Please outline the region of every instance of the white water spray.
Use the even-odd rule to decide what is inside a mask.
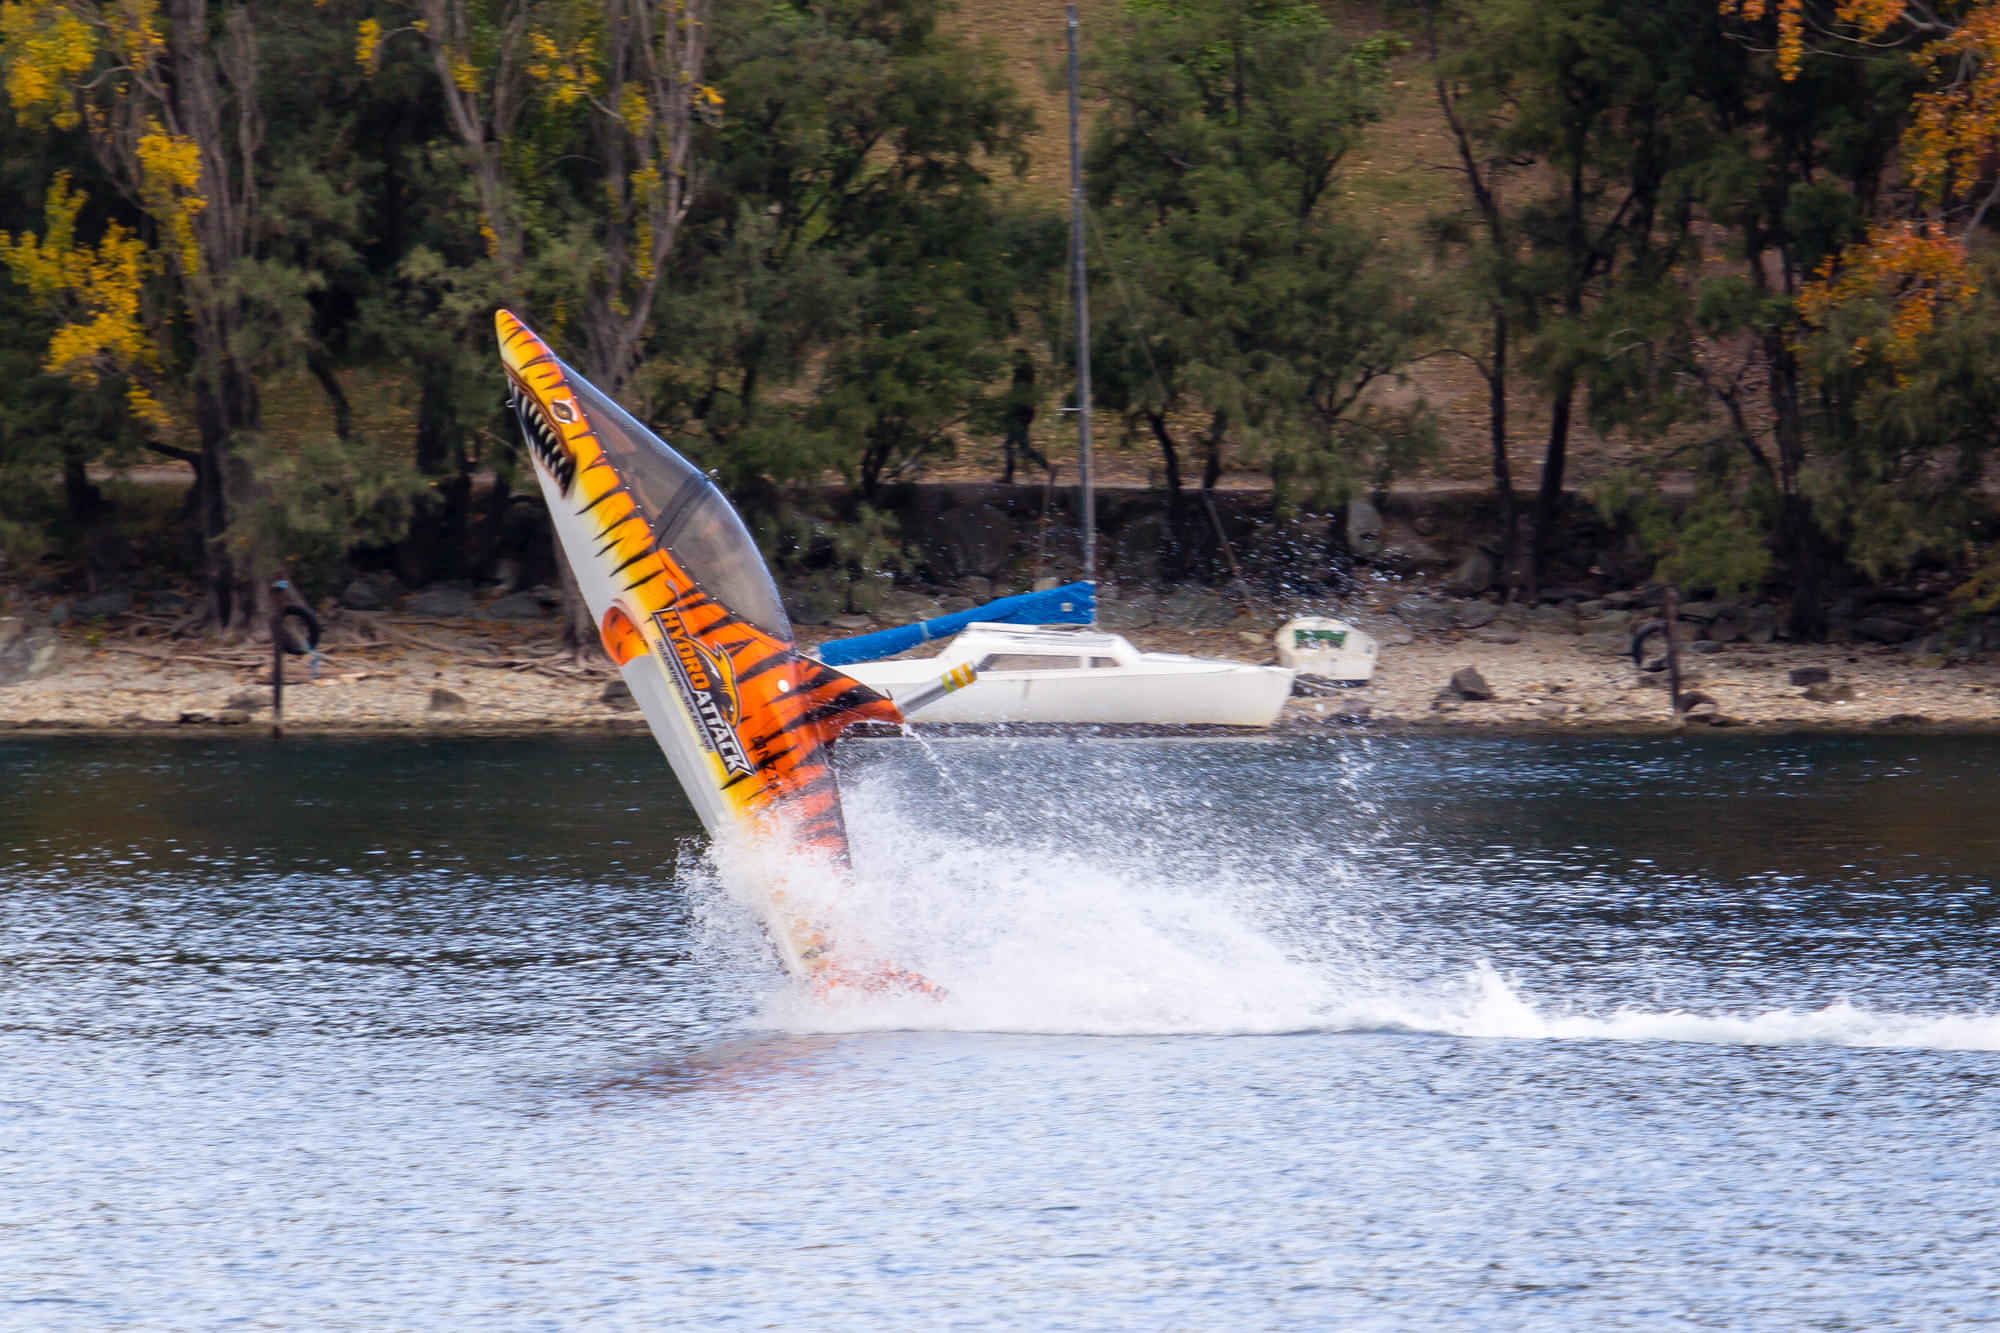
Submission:
[[[2000,1051],[2000,1013],[1918,1014],[1883,1012],[1853,1002],[1726,1013],[1617,1006],[1596,1013],[1532,997],[1529,988],[1476,958],[1439,974],[1434,961],[1403,957],[1364,914],[1338,905],[1365,900],[1366,847],[1329,848],[1280,830],[1257,848],[1201,846],[1201,821],[1172,821],[1142,801],[1063,799],[1050,807],[1064,816],[1041,829],[967,809],[966,784],[934,773],[917,780],[887,765],[845,785],[856,862],[851,882],[820,876],[808,883],[753,850],[711,851],[680,878],[700,906],[704,952],[762,975],[773,989],[761,1020],[786,1031],[811,1032],[905,1029],[1117,1035],[1390,1032],[1502,1040],[1670,1041],[1736,1045],[1823,1045]],[[853,958],[895,963],[942,987],[944,998],[840,990],[824,995],[785,982],[772,965],[754,923],[757,886],[780,879]],[[940,768],[950,760],[926,745],[920,752]]]

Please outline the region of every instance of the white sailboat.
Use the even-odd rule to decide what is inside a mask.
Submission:
[[[1081,625],[1030,626],[976,622],[962,630],[935,656],[854,664],[845,668],[852,677],[899,702],[929,688],[943,672],[962,665],[978,673],[975,682],[927,706],[917,720],[921,726],[1034,724],[1142,729],[1193,727],[1263,728],[1273,724],[1290,695],[1294,677],[1292,668],[1140,650],[1122,636]]]
[[[824,645],[824,656],[870,687],[895,699],[933,683],[948,669],[966,667],[978,672],[975,682],[927,706],[919,724],[994,726],[1020,724],[1157,728],[1192,727],[1266,728],[1275,722],[1292,690],[1293,668],[1139,650],[1123,637],[1096,629],[1094,611],[1096,555],[1092,466],[1090,354],[1078,99],[1076,6],[1067,6],[1072,296],[1078,337],[1077,380],[1083,579],[1065,618],[1086,623],[1026,626],[973,618],[933,657],[867,661],[869,651],[898,652],[929,636],[922,626]],[[1042,596],[1059,597],[1071,589],[1058,589]],[[993,606],[1030,600],[1013,597]]]

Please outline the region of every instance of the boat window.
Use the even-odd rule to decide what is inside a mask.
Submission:
[[[1116,668],[1119,664],[1117,660],[1109,657],[1098,656],[1090,658],[1088,665],[1092,668]]]
[[[617,469],[656,534],[692,578],[733,615],[787,642],[793,636],[782,601],[752,537],[712,480],[565,363],[563,371],[606,456]]]
[[[1022,654],[995,654],[988,659],[982,670],[987,671],[1050,670],[1077,669],[1081,659],[1073,656]]]

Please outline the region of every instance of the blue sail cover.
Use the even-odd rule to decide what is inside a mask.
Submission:
[[[1049,590],[1009,596],[978,607],[910,625],[824,643],[815,655],[822,663],[834,666],[874,660],[894,655],[929,640],[946,638],[974,622],[1025,624],[1089,624],[1094,622],[1094,585],[1089,582],[1078,582]]]

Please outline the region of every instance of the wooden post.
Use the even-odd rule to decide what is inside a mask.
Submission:
[[[1676,586],[1669,585],[1664,589],[1663,608],[1671,723],[1677,732],[1684,728],[1681,706],[1681,680],[1677,632],[1678,598]]]
[[[282,705],[285,668],[284,633],[283,617],[284,605],[280,601],[273,611],[270,624],[270,632],[272,647],[272,708],[273,714],[271,732],[272,738],[280,738],[282,734]]]

